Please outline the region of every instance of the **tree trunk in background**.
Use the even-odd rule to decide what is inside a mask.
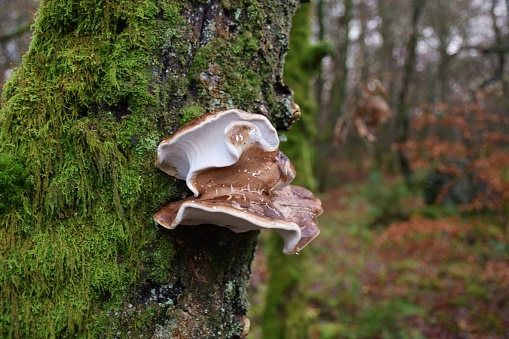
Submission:
[[[414,0],[413,2],[412,25],[406,48],[407,55],[403,69],[403,73],[401,85],[398,96],[398,99],[396,111],[396,133],[397,131],[396,141],[398,144],[402,144],[408,140],[410,121],[408,110],[407,93],[408,93],[415,67],[416,59],[416,52],[418,36],[418,30],[417,25],[423,9],[425,2],[424,0]],[[400,150],[398,150],[398,159],[401,171],[403,174],[408,185],[412,187],[412,179],[413,173],[407,156]]]
[[[297,176],[294,182],[312,190],[316,189],[317,184],[313,166],[315,161],[314,141],[317,135],[316,121],[317,117],[317,102],[313,96],[312,78],[319,73],[322,59],[333,52],[333,47],[328,43],[321,41],[315,44],[311,45],[311,24],[312,4],[308,3],[301,6],[294,17],[290,38],[290,50],[285,60],[284,75],[285,82],[289,85],[294,93],[294,101],[300,106],[301,118],[292,126],[291,130],[285,133],[288,137],[288,141],[281,143],[280,148],[291,160],[296,170]]]
[[[368,51],[368,47],[366,43],[366,39],[368,36],[368,29],[367,25],[370,17],[370,13],[369,13],[367,8],[367,4],[363,1],[358,4],[357,8],[358,16],[361,22],[360,26],[361,30],[358,40],[359,50],[359,55],[362,61],[360,80],[363,83],[367,83],[368,80],[370,80],[370,67],[373,62],[370,59],[371,55]],[[359,100],[359,98],[356,99]]]
[[[505,79],[504,74],[506,54],[508,52],[507,47],[505,48],[499,47],[499,50],[497,54],[497,64],[494,70],[493,75],[484,85],[485,86],[493,82],[497,81],[501,81],[503,93],[507,95],[508,91],[508,85]],[[496,0],[492,0],[491,9],[490,13],[491,17],[493,30],[495,37],[495,46],[503,46],[505,41],[505,43],[509,42],[507,37],[509,37],[508,33],[506,33],[506,38],[504,39],[502,32],[500,28],[497,23],[497,19],[496,10],[497,2]]]
[[[270,238],[266,245],[267,255],[267,263],[270,276],[267,286],[267,294],[265,300],[265,305],[262,324],[263,338],[278,339],[309,338],[310,334],[309,321],[307,310],[308,302],[302,282],[306,279],[306,273],[308,262],[308,257],[307,252],[309,248],[304,249],[299,255],[285,256],[280,256],[280,250],[283,245],[281,238],[274,234]]]
[[[311,84],[311,79],[320,68],[322,58],[332,50],[328,44],[320,43],[311,46],[311,24],[312,4],[308,3],[302,5],[297,11],[294,18],[290,38],[290,50],[285,62],[284,73],[285,82],[294,90],[294,97],[301,110],[301,118],[288,133],[288,142],[281,144],[281,149],[292,161],[297,173],[296,182],[313,190],[316,186],[316,178],[313,172],[314,152],[313,140],[316,136],[316,128],[315,124],[317,105],[314,99]],[[267,248],[267,263],[270,275],[263,318],[263,337],[272,339],[283,338],[309,338],[309,321],[306,316],[307,300],[303,288],[302,283],[306,276],[306,259],[309,248],[304,249],[298,256],[281,256],[281,250],[283,243],[281,237],[275,233],[270,238]]]
[[[323,101],[324,81],[322,65],[320,63],[315,82],[315,99],[317,102],[317,113],[319,117],[321,115],[324,108]],[[317,36],[319,41],[325,41],[325,31],[326,33],[325,22],[324,0],[317,0],[316,3],[316,12],[315,16],[317,21],[318,28],[318,32]]]
[[[32,44],[20,67],[5,86],[0,121],[0,185],[11,198],[0,210],[0,337],[100,337],[189,338],[244,337],[248,329],[246,291],[257,236],[256,232],[237,234],[216,226],[179,227],[173,231],[156,227],[151,215],[165,204],[190,194],[185,184],[158,171],[153,166],[158,142],[168,137],[183,123],[207,111],[235,107],[253,112],[270,112],[270,119],[277,128],[288,128],[293,118],[291,91],[282,83],[282,66],[287,47],[291,19],[298,1],[263,2],[241,1],[161,1],[133,0],[119,3],[75,0],[65,1],[48,0],[42,3],[37,16]]]
[[[504,40],[505,40],[505,43],[509,45],[509,1],[506,1],[506,21],[505,23],[507,27],[506,28],[506,32]],[[509,96],[509,82],[506,78],[502,76],[504,96],[505,96],[506,100]],[[506,53],[505,52],[504,57],[508,54]]]
[[[452,37],[451,26],[451,20],[454,16],[454,14],[451,10],[449,4],[445,2],[434,2],[428,4],[427,11],[429,13],[428,17],[431,17],[433,27],[435,28],[439,43],[438,50],[439,54],[439,58],[437,66],[435,83],[432,86],[434,90],[430,90],[429,93],[430,97],[426,98],[426,102],[437,102],[444,103],[448,101],[450,97],[449,80],[449,66],[454,57],[447,52],[448,44]]]
[[[353,0],[344,0],[345,9],[344,14],[340,19],[339,26],[342,30],[339,37],[338,50],[336,57],[334,61],[335,65],[335,71],[331,94],[331,111],[329,116],[318,124],[319,128],[321,132],[317,139],[319,156],[315,164],[315,171],[319,180],[318,187],[318,191],[324,191],[327,184],[328,161],[332,148],[331,148],[333,132],[335,126],[340,116],[345,113],[348,73],[348,65],[347,65],[350,42],[349,37],[349,25],[352,18],[353,4]]]
[[[397,72],[396,67],[396,63],[393,57],[393,52],[395,49],[395,39],[394,35],[395,21],[398,22],[398,16],[394,16],[393,8],[396,4],[392,2],[383,1],[378,3],[378,13],[382,22],[379,31],[383,40],[383,44],[374,56],[374,60],[379,60],[380,66],[376,76],[383,84],[388,94],[387,103],[394,113],[396,92],[395,85],[397,77],[395,75]],[[399,171],[395,160],[396,156],[392,149],[395,138],[395,119],[391,119],[384,128],[375,146],[376,165],[378,168],[393,172]]]

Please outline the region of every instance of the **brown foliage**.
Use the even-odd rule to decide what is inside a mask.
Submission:
[[[426,238],[422,236],[433,234],[440,233],[449,237],[458,237],[464,234],[472,228],[468,225],[460,225],[458,218],[434,220],[427,219],[420,217],[412,217],[410,220],[393,224],[381,233],[376,242],[376,246],[381,247],[385,245],[390,246],[397,245],[413,239],[418,242]]]
[[[505,261],[488,261],[485,266],[483,273],[483,277],[485,280],[493,282],[497,284],[506,289],[509,289],[509,262]]]
[[[446,184],[442,186],[435,202],[440,203],[458,181],[466,182],[473,191],[473,195],[468,202],[460,204],[461,209],[465,211],[474,211],[489,210],[501,213],[509,207],[509,136],[506,132],[509,127],[509,118],[503,115],[490,112],[481,104],[461,105],[440,104],[425,108],[425,112],[413,118],[411,126],[411,138],[407,142],[395,146],[395,148],[403,151],[411,160],[413,170],[426,169],[448,176],[449,180]]]
[[[429,310],[429,315],[408,320],[427,337],[439,337],[504,338],[507,333],[509,317],[509,263],[505,254],[496,259],[488,245],[494,241],[500,244],[508,244],[507,236],[501,233],[479,232],[483,225],[462,222],[457,218],[430,220],[415,216],[408,221],[393,224],[378,236],[373,249],[386,265],[386,274],[369,277],[369,289],[374,298],[409,298],[417,304]],[[483,258],[491,256],[488,260]]]

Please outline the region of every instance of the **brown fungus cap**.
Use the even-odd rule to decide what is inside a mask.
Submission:
[[[321,206],[321,201],[305,188],[293,185],[288,185],[279,190],[273,191],[273,196],[274,206],[284,215],[286,220],[296,223],[300,227],[301,231],[299,242],[286,254],[297,253],[319,235],[320,230],[317,226],[318,222],[317,217],[322,214],[323,210]]]
[[[168,174],[184,179],[195,196],[187,199],[172,203],[164,207],[154,215],[154,220],[164,227],[172,229],[179,225],[213,224],[226,227],[237,233],[261,229],[272,229],[283,237],[285,244],[283,252],[287,254],[298,252],[319,234],[316,217],[322,212],[321,203],[310,191],[301,187],[288,185],[295,178],[295,171],[288,158],[278,150],[279,142],[276,131],[264,116],[251,114],[234,109],[228,111],[209,113],[188,123],[172,137],[162,142],[159,147],[156,165]]]

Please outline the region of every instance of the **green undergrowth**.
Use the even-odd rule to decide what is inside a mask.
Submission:
[[[372,218],[371,227],[384,227],[392,222],[406,219],[410,216],[412,206],[407,204],[408,198],[410,198],[417,192],[413,192],[403,183],[399,182],[395,184],[386,178],[379,171],[371,171],[368,176],[366,185],[362,188],[362,193],[369,203],[369,208],[368,213]]]
[[[311,322],[310,336],[314,338],[418,338],[467,336],[502,338],[507,335],[509,306],[506,302],[509,298],[509,232],[484,216],[462,215],[449,209],[431,209],[423,204],[421,196],[398,186],[404,185],[403,181],[382,173],[376,173],[363,182],[350,183],[320,195],[325,213],[319,217],[320,234],[306,249],[310,264],[300,277],[304,287],[307,304],[304,311]],[[254,270],[251,318],[254,325],[251,338],[262,338],[256,324],[260,316],[262,296],[267,293],[264,281],[264,240],[253,269]],[[387,219],[383,222],[373,223],[381,214],[380,206],[386,206],[387,202],[382,199],[389,199],[394,205],[404,207],[405,218]]]
[[[366,194],[367,190],[383,189],[371,184],[379,178],[371,178],[364,184],[350,184],[344,189],[327,193],[320,198],[325,201],[324,214],[320,218],[321,233],[311,248],[313,260],[318,263],[310,267],[308,282],[310,307],[315,313],[313,332],[316,338],[328,339],[337,338],[421,338],[419,332],[404,324],[405,320],[417,315],[426,314],[426,309],[405,298],[381,299],[372,297],[365,279],[369,270],[379,270],[376,254],[371,251],[379,229],[371,227],[380,215],[373,204],[382,203],[379,199],[375,203],[372,196],[380,194],[370,191],[374,195]],[[375,272],[376,276],[384,272]],[[391,188],[389,183],[384,188]],[[329,201],[335,201],[332,206]]]

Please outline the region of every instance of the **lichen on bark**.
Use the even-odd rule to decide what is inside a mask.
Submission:
[[[291,93],[282,82],[282,66],[287,47],[291,17],[297,5],[296,1],[265,2],[245,1],[160,1],[152,0],[110,1],[46,0],[41,3],[34,26],[33,39],[21,65],[5,85],[0,120],[0,187],[8,186],[16,194],[0,211],[0,337],[146,337],[236,337],[245,332],[245,289],[257,236],[253,233],[239,235],[215,226],[185,227],[172,231],[157,228],[150,217],[161,205],[190,193],[184,184],[157,171],[153,164],[157,143],[175,131],[182,122],[208,110],[236,107],[253,112],[270,112],[271,121],[279,128],[288,127],[292,118]],[[24,173],[12,175],[8,168],[24,168]]]

